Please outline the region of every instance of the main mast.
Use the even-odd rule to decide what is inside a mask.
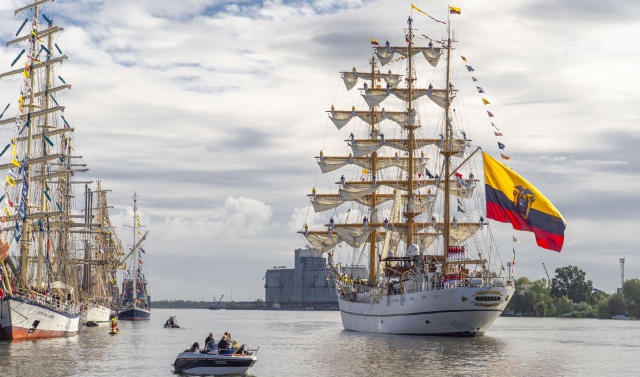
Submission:
[[[138,266],[139,255],[138,251],[139,249],[137,239],[137,195],[134,191],[133,202],[134,202],[133,209],[133,243],[135,249],[133,255],[133,259],[131,264],[132,270],[132,277],[133,299],[132,303],[135,308],[137,297],[137,281],[138,275],[137,270],[137,266],[134,272],[133,265]]]
[[[377,231],[374,229],[371,234],[370,239],[370,252],[369,275],[369,280],[370,284],[375,284],[377,265],[377,256],[376,247]],[[371,167],[372,181],[375,182],[377,173],[377,151],[374,151],[371,156]],[[376,217],[375,221],[377,221],[377,214],[376,207],[377,203],[377,192],[373,190],[371,200],[371,221],[374,222],[374,213]],[[371,87],[375,88],[376,83],[375,72],[375,58],[372,49],[371,68]],[[370,108],[371,130],[371,138],[375,137],[376,128],[375,127],[375,106]]]
[[[408,33],[407,37],[408,49],[408,73],[407,77],[408,85],[408,119],[406,127],[408,131],[408,193],[407,206],[403,215],[407,218],[407,252],[409,247],[413,242],[414,217],[420,214],[414,211],[414,196],[413,192],[414,182],[414,162],[413,158],[415,145],[415,137],[414,133],[415,125],[411,123],[412,106],[413,98],[413,51],[412,40],[413,36],[412,29],[412,17],[408,18]]]
[[[451,227],[450,210],[450,183],[451,157],[458,152],[452,149],[453,139],[453,132],[450,117],[451,88],[450,79],[450,69],[451,59],[450,57],[452,40],[451,39],[450,22],[447,22],[447,55],[445,96],[445,146],[441,153],[444,157],[445,166],[444,181],[444,218],[443,220],[444,230],[443,234],[444,238],[444,250],[443,271],[444,275],[448,273],[448,266],[447,261],[450,244],[450,231]]]

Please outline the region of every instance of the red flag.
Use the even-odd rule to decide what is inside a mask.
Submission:
[[[494,115],[489,111],[487,111],[489,117],[494,117]]]
[[[511,158],[503,154],[501,154],[502,159],[508,160]]]

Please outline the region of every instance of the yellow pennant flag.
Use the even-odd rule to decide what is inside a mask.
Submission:
[[[6,179],[6,181],[9,185],[14,186],[15,186],[16,182],[15,181],[11,176],[7,176]]]
[[[444,24],[446,24],[446,22],[440,21],[434,18],[425,12],[421,10],[416,6],[412,3],[411,6],[411,8],[425,15],[435,21]]]
[[[19,167],[21,167],[21,165],[19,161],[17,161],[15,157],[12,157],[11,163],[16,166]]]
[[[467,61],[466,57],[462,56],[461,55],[462,60],[466,62],[467,62]]]
[[[364,174],[368,174],[369,173],[368,169],[362,169],[362,173]]]
[[[411,8],[430,17],[430,15],[421,10],[416,6],[412,3],[411,6]]]
[[[12,216],[11,215],[9,211],[5,205],[4,209],[4,213],[8,216]]]
[[[490,104],[490,102],[484,98],[482,98],[482,100],[484,104],[485,105]]]

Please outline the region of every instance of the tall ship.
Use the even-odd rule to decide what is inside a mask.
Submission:
[[[138,213],[137,200],[137,194],[134,192],[133,201],[133,245],[130,251],[122,260],[128,261],[128,267],[124,274],[122,284],[122,292],[120,304],[120,308],[117,315],[119,319],[136,321],[139,320],[149,320],[151,315],[150,298],[145,270],[146,251],[140,246],[146,238],[148,231],[143,235],[140,230],[142,227]]]
[[[78,273],[74,259],[78,240],[73,230],[84,225],[75,223],[80,215],[73,202],[76,173],[86,171],[74,152],[73,141],[74,129],[64,115],[65,108],[62,96],[72,88],[62,77],[59,70],[67,58],[56,41],[64,29],[54,24],[51,0],[38,0],[15,11],[16,16],[24,20],[17,29],[16,38],[8,41],[5,46],[15,51],[15,57],[7,71],[0,75],[5,94],[10,93],[15,100],[9,103],[0,114],[0,141],[5,145],[0,154],[0,169],[5,177],[5,190],[0,193],[2,237],[5,243],[10,243],[9,255],[0,265],[2,271],[0,325],[0,339],[15,340],[75,336],[78,330],[80,313],[78,302]],[[12,105],[16,116],[8,116]],[[11,83],[16,91],[10,92]]]
[[[86,326],[97,326],[109,324],[111,318],[115,311],[119,297],[117,279],[117,273],[121,258],[125,255],[123,249],[122,244],[116,233],[109,215],[109,206],[107,197],[109,190],[102,189],[102,183],[98,181],[95,189],[91,189],[89,184],[85,184],[85,195],[84,218],[86,226],[85,235],[83,242],[82,276],[81,281],[81,298],[83,303],[81,319]]]
[[[417,34],[410,16],[403,33],[391,42],[381,43],[372,37],[372,54],[368,64],[340,72],[347,90],[331,107],[328,116],[339,131],[347,147],[334,144],[325,145],[316,158],[320,170],[338,186],[319,193],[315,187],[309,195],[314,212],[300,231],[313,248],[328,255],[328,267],[335,280],[343,327],[348,330],[373,333],[460,336],[483,335],[504,309],[514,292],[514,280],[500,258],[488,219],[511,223],[515,229],[533,231],[539,246],[560,251],[566,225],[561,215],[538,190],[508,167],[481,150],[469,137],[468,119],[461,111],[462,77],[473,71],[456,47],[450,22],[440,22],[412,5],[423,25]],[[438,40],[426,36],[430,27],[446,23],[446,36]],[[459,8],[450,7],[450,14],[460,14]],[[349,94],[355,87],[360,94],[359,98]],[[342,155],[331,155],[330,151],[345,151]]]

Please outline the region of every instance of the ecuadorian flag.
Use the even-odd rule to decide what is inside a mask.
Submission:
[[[537,243],[540,247],[560,252],[563,245],[566,224],[562,216],[550,201],[530,183],[507,166],[483,152],[483,156],[487,205],[487,218],[506,223],[511,223],[514,229],[533,232]]]

